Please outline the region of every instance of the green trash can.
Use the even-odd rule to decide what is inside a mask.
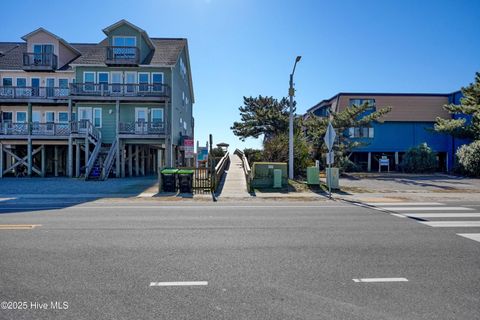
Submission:
[[[175,192],[177,191],[176,184],[176,177],[178,170],[179,169],[171,168],[166,168],[161,171],[162,179],[162,190],[165,192]]]
[[[180,193],[193,193],[193,178],[194,170],[188,169],[181,169],[177,171],[177,175],[178,179]]]
[[[319,177],[319,168],[315,166],[313,166],[307,168],[307,184],[310,185],[319,185],[320,182]]]

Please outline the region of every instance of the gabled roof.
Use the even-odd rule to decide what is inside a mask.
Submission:
[[[23,43],[15,42],[11,42],[5,43],[0,43],[0,49],[3,53],[3,55],[0,55],[0,70],[21,70],[23,67],[23,52],[27,51],[26,43],[22,42]]]
[[[318,108],[324,105],[325,103],[330,102],[337,98],[341,96],[352,96],[356,97],[367,96],[371,97],[378,96],[413,96],[420,97],[418,96],[428,97],[449,96],[453,93],[395,93],[365,92],[340,92],[329,99],[325,99],[316,104],[312,107],[307,110],[306,113],[310,113],[314,111]]]
[[[187,40],[180,38],[153,38],[152,42],[156,48],[141,64],[168,67],[175,66],[184,47],[186,48]],[[105,48],[108,44],[106,39],[99,43],[75,43],[69,44],[81,55],[59,70],[67,70],[72,64],[81,65],[105,65]],[[27,45],[23,42],[0,42],[0,51],[4,53],[0,58],[0,70],[23,70],[23,53],[27,51]]]
[[[156,48],[155,47],[151,40],[146,31],[135,25],[124,19],[121,20],[103,29],[102,31],[108,36],[110,32],[111,31],[123,25],[126,25],[133,29],[134,29],[141,33],[142,35],[145,39],[147,43],[152,50]]]
[[[182,50],[186,45],[186,39],[178,38],[150,38],[155,49],[150,54],[141,64],[169,67],[174,67]],[[106,55],[105,47],[109,45],[107,39],[105,39],[97,44],[72,44],[75,48],[81,52],[81,56],[74,60],[71,64],[80,65],[105,65],[105,53]]]
[[[40,32],[43,32],[53,37],[63,44],[65,46],[71,50],[75,53],[79,55],[81,54],[80,52],[73,47],[66,41],[62,38],[56,35],[41,27],[27,34],[20,38],[26,41],[32,36]]]

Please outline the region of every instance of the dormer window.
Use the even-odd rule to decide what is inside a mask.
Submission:
[[[113,46],[124,47],[135,47],[136,45],[136,37],[130,36],[114,36],[113,39]]]
[[[24,53],[24,59],[23,61],[24,69],[29,70],[55,70],[57,67],[57,57],[54,53],[54,44],[33,44],[33,53]]]
[[[53,53],[54,51],[54,46],[51,44],[35,44],[34,43],[33,48],[34,53],[39,54],[46,54]]]
[[[112,46],[107,48],[107,56],[106,63],[109,64],[126,65],[139,64],[139,50],[136,45],[136,37],[132,36],[113,36],[112,41]]]

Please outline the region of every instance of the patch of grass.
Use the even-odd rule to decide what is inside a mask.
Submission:
[[[308,185],[305,180],[288,180],[288,186],[280,188],[260,188],[253,190],[257,193],[278,192],[276,193],[298,192],[300,193],[305,192],[309,192],[322,193],[328,191],[328,188],[322,183],[319,185]]]

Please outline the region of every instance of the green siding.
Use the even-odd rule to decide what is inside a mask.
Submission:
[[[189,74],[189,70],[187,70],[187,77],[183,78],[180,72],[180,58],[172,72],[172,107],[174,111],[173,118],[172,131],[173,135],[172,140],[174,144],[178,144],[180,137],[180,132],[184,135],[190,136],[194,135],[192,128],[192,99],[190,92],[188,78]],[[182,92],[188,97],[189,102],[187,105],[183,105],[182,99],[183,101]],[[184,49],[181,54],[181,56],[186,66],[186,54]],[[187,122],[187,130],[184,130],[183,121]],[[180,126],[180,118],[182,118],[182,123]]]
[[[110,31],[109,36],[109,44],[113,46],[113,37],[116,36],[135,36],[136,38],[136,45],[140,50],[140,61],[142,64],[145,58],[149,54],[151,50],[148,46],[146,41],[140,32],[126,25],[122,25],[117,28],[113,30]]]
[[[152,72],[161,72],[164,76],[164,84],[171,86],[172,94],[168,108],[164,112],[165,121],[170,125],[166,127],[171,128],[166,134],[172,133],[172,144],[179,145],[180,135],[184,135],[193,136],[192,120],[193,116],[191,91],[189,85],[190,70],[188,70],[185,79],[181,76],[180,69],[180,56],[174,68],[170,68],[148,67],[149,66],[139,67],[80,66],[76,67],[76,82],[83,83],[83,75],[84,71],[103,72],[121,71]],[[78,102],[76,106],[102,107],[103,124],[101,129],[104,142],[111,143],[115,136],[115,103],[82,103]],[[143,61],[150,51],[146,41],[140,32],[126,25],[122,25],[111,31],[108,36],[110,46],[113,41],[113,36],[135,36],[137,39],[137,45],[140,49],[141,53],[141,60]],[[131,122],[135,121],[135,107],[159,107],[152,103],[140,102],[136,104],[120,104],[120,122]],[[187,60],[185,48],[181,53],[181,57],[184,62],[186,67]],[[182,93],[188,97],[189,103],[185,105],[183,104]],[[183,126],[183,120],[187,125],[186,131]],[[182,118],[182,124],[180,124],[180,118]],[[113,110],[111,115],[109,110]]]
[[[77,113],[77,108],[80,107],[102,108],[102,128],[100,128],[102,135],[102,142],[107,144],[112,143],[115,138],[116,128],[116,104],[109,104],[81,103],[77,103],[73,111]],[[120,122],[135,122],[135,107],[144,107],[149,109],[154,108],[164,108],[163,104],[141,104],[120,104]],[[165,115],[165,109],[164,111],[164,117]]]

